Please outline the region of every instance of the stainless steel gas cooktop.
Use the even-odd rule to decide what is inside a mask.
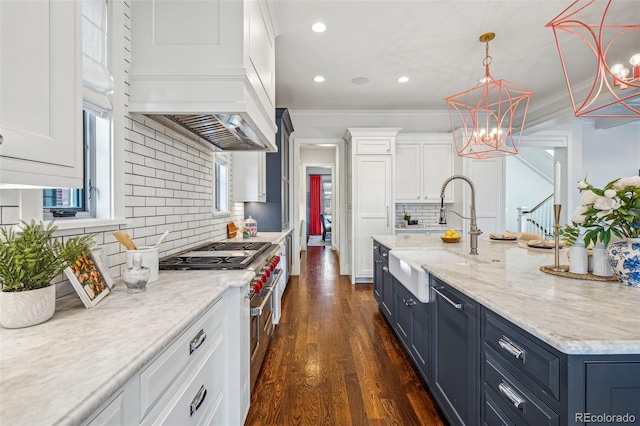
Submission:
[[[219,269],[245,269],[258,257],[272,245],[268,242],[217,242],[213,243],[208,243],[168,257],[161,259],[159,264],[160,268],[166,270]]]

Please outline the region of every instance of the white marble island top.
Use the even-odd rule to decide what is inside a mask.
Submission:
[[[434,264],[422,266],[430,273],[525,330],[566,354],[640,354],[640,288],[629,288],[617,282],[590,281],[561,277],[544,273],[539,270],[540,266],[554,264],[553,250],[532,250],[520,247],[517,243],[493,242],[482,235],[479,240],[478,256],[469,256],[469,237],[465,234],[461,242],[452,244],[443,243],[438,235],[373,236],[379,243],[391,249],[405,247],[438,247],[464,256],[473,261],[466,264]],[[561,264],[568,264],[564,251],[561,255]]]
[[[45,323],[22,329],[0,329],[0,425],[78,424],[92,414],[115,392],[165,348],[218,299],[227,288],[245,285],[255,274],[245,271],[161,271],[157,282],[148,284],[146,293],[128,294],[124,284],[115,285],[114,291],[93,308],[87,310],[77,296],[58,300],[54,317]]]

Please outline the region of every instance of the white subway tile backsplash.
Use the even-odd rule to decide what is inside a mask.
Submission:
[[[149,137],[154,138],[156,133],[154,129],[141,123],[141,122],[137,121],[139,116],[134,116],[133,119],[132,128],[133,132],[139,133],[145,136]]]
[[[19,190],[11,189],[0,189],[0,206],[12,206],[16,207],[19,206],[19,201],[20,195]]]
[[[19,223],[20,211],[19,207],[11,206],[4,206],[0,208],[0,216],[3,224],[12,224]]]

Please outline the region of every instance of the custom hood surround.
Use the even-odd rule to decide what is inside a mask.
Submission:
[[[275,122],[275,41],[276,33],[270,1],[213,1],[184,0],[179,2],[152,0],[131,2],[131,66],[129,71],[130,93],[129,112],[143,114],[180,133],[209,146],[213,145],[225,151],[249,150],[276,151],[275,136],[277,129]]]

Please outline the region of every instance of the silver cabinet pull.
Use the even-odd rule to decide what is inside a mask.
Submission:
[[[190,405],[190,418],[197,411],[204,401],[206,397],[207,393],[207,391],[203,384],[192,401]]]
[[[412,306],[416,304],[417,302],[411,298],[409,299],[402,299],[403,303],[407,306]]]
[[[373,247],[374,250],[377,250],[378,248],[377,244],[376,246],[375,244]]]
[[[387,257],[388,255],[388,253],[387,252],[383,252],[382,255],[383,257]]]
[[[498,342],[500,347],[506,351],[517,359],[522,359],[524,362],[525,354],[525,350],[524,350],[518,346],[505,336],[504,335],[500,337]]]
[[[439,289],[442,289],[442,287],[439,288],[433,287],[434,292],[435,292],[439,295],[455,308],[457,309],[461,309],[463,308],[463,304],[454,302],[448,297],[439,291]]]
[[[383,266],[383,268],[382,268],[384,272],[389,272],[389,270],[387,266]]]
[[[189,354],[191,354],[192,353],[202,345],[206,339],[207,335],[203,329],[201,329],[191,341],[189,347]]]
[[[516,408],[521,409],[525,401],[526,400],[516,393],[506,382],[502,381],[498,386],[499,391],[513,404]]]

